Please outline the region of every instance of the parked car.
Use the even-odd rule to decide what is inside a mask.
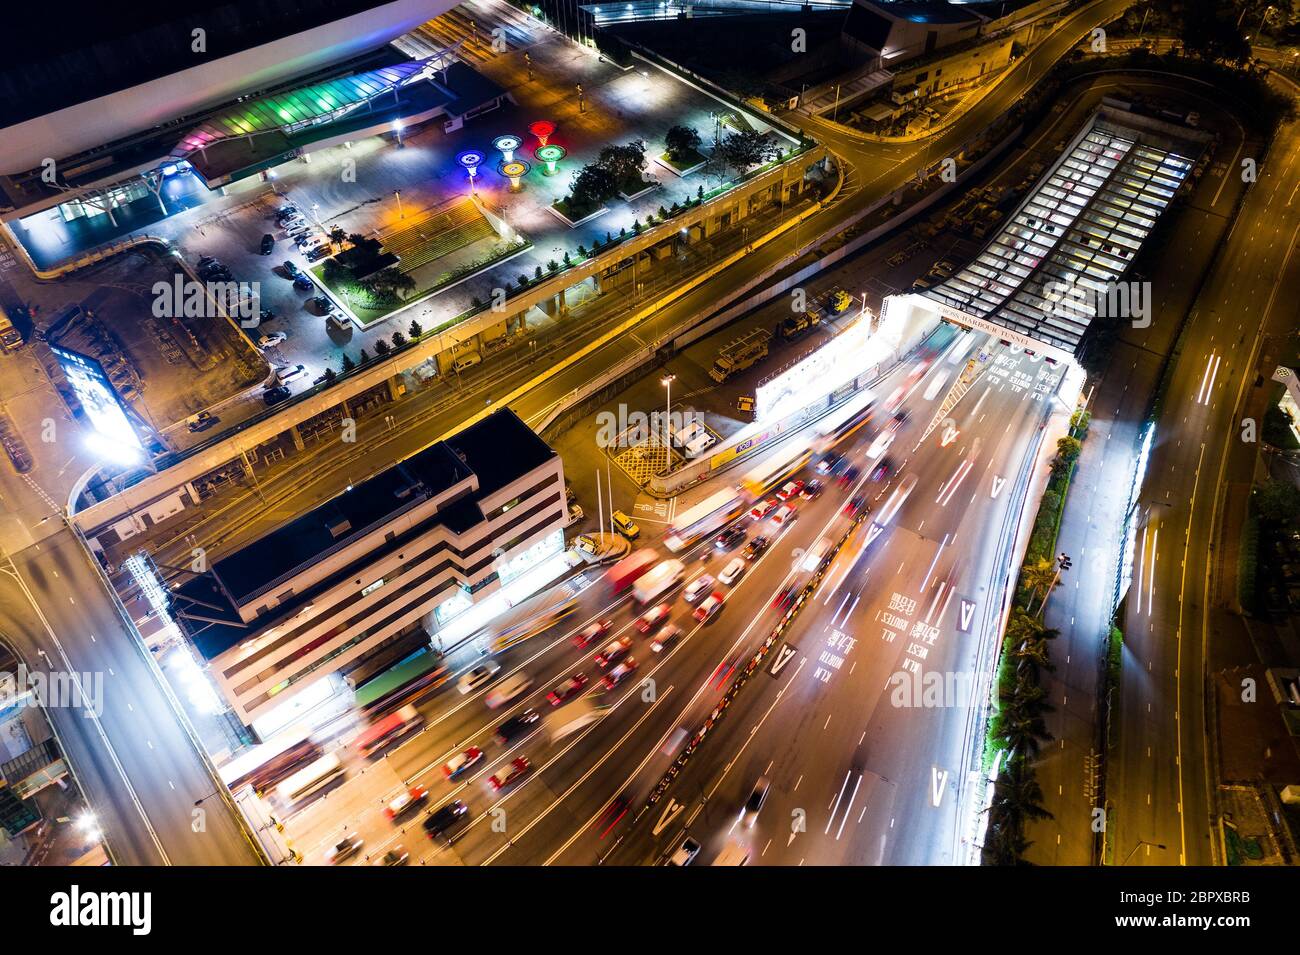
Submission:
[[[281,386],[276,386],[266,390],[263,394],[264,403],[268,406],[272,406],[290,398],[292,393],[287,387]]]
[[[263,335],[258,340],[258,346],[264,349],[274,347],[280,345],[287,339],[287,335],[283,332],[275,332]]]
[[[219,416],[214,415],[207,411],[201,411],[191,419],[188,425],[188,430],[192,433],[199,433],[205,431],[214,426],[221,420]]]
[[[282,264],[282,268],[286,276],[290,278],[295,278],[302,273],[298,266],[292,260],[285,260]]]
[[[468,806],[460,800],[454,800],[426,816],[422,824],[425,831],[431,839],[435,839],[439,836],[443,836],[463,817],[468,813]]]
[[[274,249],[275,239],[273,235],[268,233],[262,236],[260,244],[260,253],[265,256],[271,254]]]
[[[301,273],[294,278],[293,284],[295,289],[302,291],[310,291],[314,289],[315,285],[311,278],[304,273]]]

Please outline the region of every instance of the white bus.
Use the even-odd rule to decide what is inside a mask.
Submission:
[[[744,475],[740,485],[755,499],[762,497],[772,489],[783,483],[804,467],[811,458],[811,451],[804,445],[793,443],[790,447],[779,452]]]
[[[282,802],[287,806],[291,806],[310,795],[319,791],[345,773],[337,754],[330,753],[315,761],[277,786],[277,792]]]
[[[739,516],[745,504],[736,489],[724,489],[710,496],[696,505],[674,516],[665,541],[667,548],[674,553],[679,553],[696,541],[712,533]]]

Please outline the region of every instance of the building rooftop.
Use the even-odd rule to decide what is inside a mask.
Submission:
[[[384,6],[387,0],[234,0],[196,7],[163,0],[133,0],[128,9],[95,0],[66,0],[55,13],[45,8],[18,5],[6,11],[5,31],[20,41],[8,44],[0,69],[0,128],[149,82],[338,20]],[[205,29],[206,50],[194,52],[192,30]]]
[[[441,508],[438,513],[363,556],[366,565],[438,525],[462,534],[484,519],[478,502],[552,458],[556,453],[509,409],[502,409],[445,441],[438,442],[215,562],[209,573],[193,577],[173,592],[174,607],[199,651],[209,660],[255,632],[243,623],[237,609],[284,584],[327,555],[429,498],[442,494],[472,476],[477,488]],[[257,630],[291,614],[315,592],[333,586],[358,568],[348,567],[256,622]]]

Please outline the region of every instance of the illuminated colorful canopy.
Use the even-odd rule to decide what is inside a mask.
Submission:
[[[555,124],[549,121],[543,120],[533,122],[529,127],[529,132],[539,140],[539,145],[544,146],[547,144],[549,136],[553,134],[555,130]]]
[[[555,164],[567,155],[567,150],[556,144],[538,146],[534,151],[535,157],[546,165],[547,175],[552,175],[556,172]]]
[[[332,122],[379,97],[432,75],[427,63],[412,61],[340,78],[240,104],[212,117],[185,135],[173,151],[172,156],[182,157],[221,141],[276,131],[289,133],[309,126]]]
[[[522,160],[502,161],[498,167],[498,172],[504,177],[510,180],[511,186],[511,191],[518,191],[520,187],[520,179],[530,171],[532,165]]]
[[[457,163],[466,169],[471,178],[477,175],[478,168],[484,161],[485,157],[481,152],[474,150],[460,152],[456,157]]]
[[[513,153],[515,149],[519,148],[522,143],[520,137],[511,134],[508,134],[497,137],[493,142],[493,147],[502,153],[503,162],[510,163],[513,159]]]

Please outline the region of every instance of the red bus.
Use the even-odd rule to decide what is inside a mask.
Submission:
[[[368,757],[387,746],[402,736],[420,726],[421,718],[415,706],[407,705],[373,724],[361,733],[353,743],[361,757]]]
[[[629,589],[635,581],[657,563],[659,559],[657,554],[652,548],[643,548],[624,558],[611,567],[606,575],[615,596]]]

